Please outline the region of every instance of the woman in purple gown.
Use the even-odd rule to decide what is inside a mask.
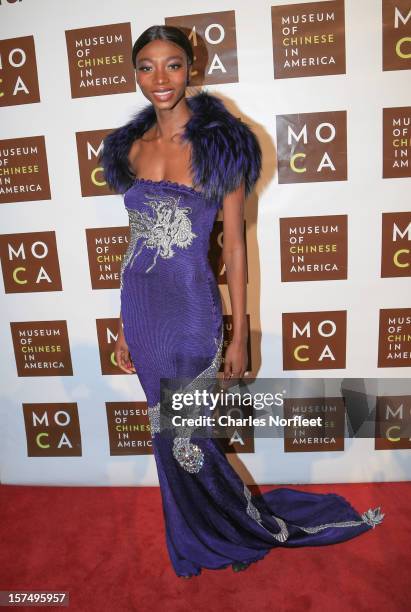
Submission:
[[[193,57],[190,42],[183,32],[171,26],[153,26],[144,32],[134,44],[132,58],[141,91],[150,102],[127,123],[106,137],[101,158],[107,183],[115,192],[124,194],[124,203],[130,220],[130,240],[121,268],[121,306],[119,334],[116,346],[116,360],[125,372],[137,374],[147,398],[153,448],[161,491],[168,549],[175,574],[184,577],[199,575],[202,568],[219,569],[230,565],[237,571],[262,558],[275,546],[314,546],[342,542],[371,529],[383,519],[379,508],[360,514],[343,498],[334,494],[314,494],[286,488],[275,489],[255,497],[227,460],[218,440],[210,437],[190,438],[190,434],[163,435],[160,425],[160,378],[188,378],[194,386],[217,375],[221,363],[223,336],[221,296],[208,260],[209,238],[218,210],[222,207],[224,218],[224,241],[223,252],[233,316],[234,335],[225,353],[224,378],[242,378],[246,372],[246,300],[245,251],[243,239],[243,206],[261,172],[261,149],[252,130],[227,110],[220,99],[204,91],[190,97],[185,96]]]

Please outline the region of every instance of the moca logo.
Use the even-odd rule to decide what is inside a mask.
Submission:
[[[194,61],[191,73],[190,86],[194,86],[238,82],[238,68],[236,35],[235,10],[213,12],[169,17],[165,18],[165,24],[177,27],[183,31],[189,39],[193,49]]]
[[[411,276],[411,212],[395,212],[391,213],[382,213],[382,241],[381,264],[381,277],[406,277]]]
[[[76,133],[76,138],[79,169],[81,188],[81,193],[83,197],[113,195],[115,192],[110,189],[105,180],[103,172],[103,167],[98,161],[103,149],[103,141],[106,136],[114,130],[109,129],[101,130],[79,132]]]
[[[276,120],[277,144],[278,183],[300,183],[347,180],[347,130],[346,111],[334,111],[332,112],[303,113],[288,115],[277,115]]]
[[[40,102],[40,98],[36,58],[34,40],[33,36],[27,36],[10,39],[5,39],[0,41],[0,69],[1,73],[0,82],[0,106],[4,107],[31,103]]]
[[[382,5],[382,18],[383,26],[382,30],[383,56],[383,71],[402,70],[411,68],[411,6],[409,0],[383,0]]]
[[[283,370],[336,369],[346,368],[346,311],[323,311],[317,312],[283,313],[282,318]]]
[[[0,255],[5,289],[5,293],[24,293],[54,291],[61,291],[62,287],[55,232],[51,231],[17,234],[6,234],[0,235]]]
[[[82,456],[81,439],[77,403],[23,403],[23,410],[27,442],[27,450],[28,456],[34,457],[49,456]]]
[[[403,396],[389,396],[377,397],[376,414],[375,445],[376,450],[411,449],[411,396]]]

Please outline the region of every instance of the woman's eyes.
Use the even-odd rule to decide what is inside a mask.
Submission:
[[[139,66],[139,71],[141,71],[145,72],[147,68],[148,71],[151,68],[148,66],[141,66],[140,68]],[[171,64],[167,67],[175,67],[180,68],[182,65],[179,63],[173,63],[175,64]]]

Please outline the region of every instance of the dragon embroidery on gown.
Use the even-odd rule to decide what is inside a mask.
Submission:
[[[192,208],[179,206],[180,196],[176,197],[169,195],[165,196],[145,194],[146,202],[142,202],[151,209],[152,214],[128,208],[130,227],[130,242],[122,264],[122,271],[130,263],[130,269],[135,259],[141,252],[144,247],[155,250],[153,262],[146,270],[147,273],[155,266],[158,256],[169,260],[175,253],[173,247],[185,249],[190,246],[197,235],[192,230],[192,225],[189,216]],[[139,240],[142,240],[139,249],[132,255]]]

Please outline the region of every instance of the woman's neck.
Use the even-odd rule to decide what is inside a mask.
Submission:
[[[171,109],[162,109],[154,106],[156,114],[156,123],[152,126],[151,139],[161,142],[171,141],[184,130],[185,125],[193,114],[186,101],[186,97],[182,97],[180,101]]]

